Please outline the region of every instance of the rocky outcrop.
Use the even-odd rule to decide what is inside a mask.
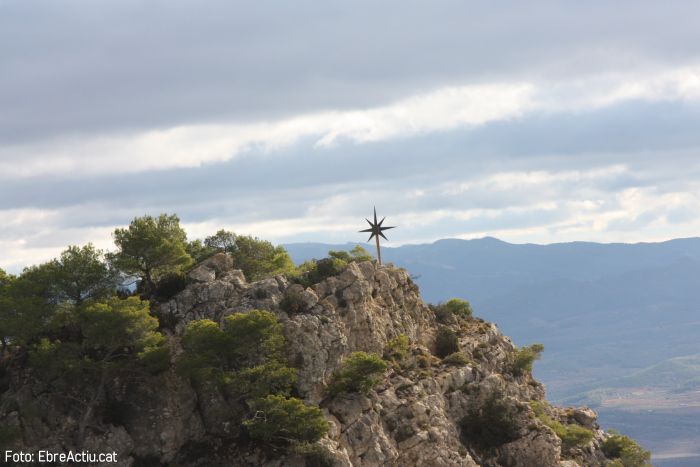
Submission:
[[[513,370],[514,344],[493,325],[477,319],[438,323],[432,310],[421,300],[418,288],[405,270],[372,262],[352,263],[340,274],[308,287],[291,283],[282,275],[249,284],[227,256],[219,253],[188,273],[189,286],[169,301],[158,305],[153,312],[170,325],[169,341],[173,356],[178,356],[179,338],[189,321],[205,318],[219,322],[232,313],[260,309],[274,311],[284,327],[289,363],[300,372],[296,390],[307,403],[321,406],[332,429],[319,444],[329,462],[341,466],[581,466],[606,465],[599,446],[605,436],[596,424],[596,414],[589,409],[550,409],[552,418],[592,430],[594,437],[587,445],[564,449],[558,436],[535,415],[530,402],[544,400],[544,388],[528,374],[518,375]],[[171,370],[136,384],[117,380],[109,388],[114,413],[103,416],[99,426],[92,427],[87,444],[93,451],[118,449],[121,465],[157,464],[254,466],[305,465],[301,455],[265,452],[240,437],[240,424],[235,421],[240,409],[213,387],[195,387]],[[40,385],[15,376],[6,391],[0,410],[0,420],[23,434],[12,448],[50,448],[61,452],[74,447],[75,415],[65,411],[59,397],[45,393]],[[345,356],[355,351],[383,353],[389,341],[403,334],[410,340],[408,356],[391,364],[382,382],[367,394],[344,394],[327,398],[326,387]],[[486,447],[477,437],[470,438],[463,425],[477,423],[492,400],[509,413],[510,439]],[[432,351],[437,331],[445,325],[457,334],[462,359],[438,359]],[[285,303],[295,299],[293,314]]]

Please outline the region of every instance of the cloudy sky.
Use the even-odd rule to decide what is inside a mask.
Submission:
[[[401,226],[390,235],[393,244],[424,242],[446,237],[474,238],[489,235],[508,241],[545,243],[576,240],[637,242],[696,236],[700,227],[700,3],[682,1],[495,2],[433,1],[276,2],[0,0],[0,267],[12,271],[52,257],[69,244],[92,243],[110,249],[112,230],[143,214],[178,213],[191,238],[201,238],[221,227],[278,241],[365,241],[359,230],[375,204],[389,224]]]

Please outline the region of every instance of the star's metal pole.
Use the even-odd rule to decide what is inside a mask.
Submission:
[[[375,235],[377,252],[378,264],[381,265],[382,265],[381,255],[380,248],[380,242],[378,234],[376,237]]]

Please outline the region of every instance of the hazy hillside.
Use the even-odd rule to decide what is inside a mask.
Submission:
[[[671,427],[683,413],[656,413],[653,423],[643,430],[636,430],[642,424],[626,424],[625,417],[645,419],[638,411],[667,410],[675,404],[685,407],[700,406],[698,355],[700,348],[700,238],[680,239],[661,243],[621,244],[570,243],[546,245],[515,245],[490,238],[469,241],[450,239],[428,244],[383,249],[383,258],[406,268],[414,274],[426,299],[435,302],[455,296],[470,299],[478,315],[495,322],[520,345],[541,342],[545,345],[545,354],[535,372],[546,384],[550,398],[599,404],[602,421],[621,426],[659,452],[669,445],[665,435],[673,431],[661,429],[663,417]],[[295,261],[324,256],[329,248],[347,248],[352,245],[292,244],[286,246]],[[696,446],[700,446],[700,422],[692,418],[680,425],[694,427],[682,431],[691,434]]]

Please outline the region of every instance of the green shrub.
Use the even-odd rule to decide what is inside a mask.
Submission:
[[[302,456],[304,459],[304,467],[333,467],[335,464],[334,458],[330,451],[325,446],[315,443],[301,443],[294,445],[292,451],[296,454]]]
[[[308,273],[312,284],[318,283],[329,277],[335,276],[344,271],[348,264],[346,261],[336,258],[325,258],[316,262],[316,267]]]
[[[430,310],[434,313],[436,321],[441,324],[446,325],[455,324],[456,320],[454,316],[443,308],[441,304],[433,305],[435,304],[429,304],[428,306]]]
[[[442,362],[451,365],[460,366],[464,366],[470,362],[468,358],[463,353],[459,352],[455,352],[443,358]]]
[[[139,359],[149,373],[156,374],[166,371],[170,366],[170,352],[168,347],[164,346],[152,346],[154,347],[149,347],[137,355]]]
[[[182,339],[183,352],[178,361],[178,369],[183,375],[198,379],[215,380],[222,383],[231,371],[241,370],[272,362],[282,362],[284,343],[282,328],[273,312],[254,310],[247,313],[235,313],[225,318],[223,329],[213,321],[204,319],[192,321],[188,324]]]
[[[278,360],[282,358],[284,347],[283,329],[273,312],[258,310],[253,310],[246,313],[234,313],[224,318],[223,329],[228,341],[227,351],[234,366],[241,367],[248,367],[258,365],[271,360]]]
[[[274,314],[266,311],[254,310],[247,313],[235,313],[225,318],[223,327],[208,319],[189,322],[182,339],[183,352],[178,361],[178,372],[199,382],[214,382],[227,397],[235,399],[244,408],[242,413],[234,414],[231,419],[235,423],[241,422],[253,440],[275,447],[291,447],[303,443],[313,443],[327,432],[328,426],[319,408],[307,406],[299,399],[289,397],[297,378],[297,370],[289,367],[283,356],[284,340],[281,326]],[[247,407],[248,419],[240,420]]]
[[[346,269],[349,263],[371,260],[371,256],[365,249],[358,245],[349,252],[343,251],[329,251],[329,257],[319,260],[306,261],[294,270],[288,273],[288,277],[294,282],[307,287],[320,282],[330,277],[338,275]]]
[[[549,404],[545,401],[531,401],[530,403],[530,407],[531,407],[535,415],[539,418],[543,416],[546,416],[546,412],[545,409],[548,405]]]
[[[29,352],[29,364],[35,371],[34,375],[67,394],[76,411],[80,411],[76,440],[79,446],[85,438],[86,428],[91,424],[96,413],[105,400],[107,385],[122,374],[136,374],[142,357],[161,345],[166,338],[157,331],[158,321],[150,313],[148,301],[143,301],[135,296],[124,300],[113,298],[105,302],[90,302],[64,317],[74,326],[75,337],[62,340],[43,338]]]
[[[388,341],[386,346],[384,350],[384,358],[388,360],[399,361],[404,360],[408,355],[410,342],[407,336],[403,334],[401,334],[396,337]]]
[[[544,424],[554,431],[557,436],[561,439],[563,447],[566,449],[577,447],[582,447],[586,445],[592,440],[593,436],[592,431],[584,427],[574,424],[563,424],[549,417],[546,412],[547,402],[533,401],[529,403],[537,418]]]
[[[588,444],[593,439],[593,434],[591,430],[576,424],[569,424],[565,425],[562,425],[562,428],[558,428],[554,430],[558,437],[561,439],[564,446],[569,448],[576,447],[582,447]]]
[[[592,440],[593,436],[592,431],[576,424],[564,424],[545,416],[540,418],[546,426],[552,429],[561,440],[564,448],[568,449],[576,447],[582,447],[588,444]]]
[[[207,319],[192,321],[188,324],[182,339],[183,352],[177,363],[179,372],[196,380],[214,382],[229,393],[245,400],[261,398],[271,394],[289,395],[296,381],[297,370],[288,366],[283,357],[284,339],[282,328],[275,315],[267,311],[253,310],[247,313],[235,313],[225,318],[223,329],[213,321]]]
[[[297,370],[278,362],[274,361],[266,364],[243,369],[226,377],[227,389],[231,392],[246,399],[252,399],[263,398],[270,394],[289,396],[294,385],[297,379]]]
[[[232,258],[235,267],[242,270],[247,280],[251,282],[281,274],[291,273],[295,268],[294,264],[286,250],[281,246],[275,246],[271,243],[251,236],[237,235],[230,231],[219,230],[216,234],[205,239],[204,246],[208,254],[220,251],[227,252]]]
[[[287,446],[294,443],[312,443],[317,441],[330,429],[328,424],[319,408],[305,405],[300,399],[274,395],[269,395],[263,399],[259,399],[252,403],[251,407],[253,416],[243,423],[251,438],[275,446]]]
[[[360,245],[356,245],[350,252],[353,262],[361,262],[374,260],[373,259],[372,255],[364,248]]]
[[[353,393],[351,392],[368,393],[370,389],[376,385],[387,368],[387,364],[377,355],[364,352],[353,352],[343,361],[340,368],[334,375],[329,388],[329,394],[332,396],[344,392]]]
[[[513,364],[513,373],[516,375],[521,375],[525,373],[530,373],[532,370],[534,361],[539,359],[544,348],[543,344],[534,344],[528,347],[524,347],[516,351],[515,354]]]
[[[437,333],[435,343],[435,353],[438,357],[443,358],[451,354],[459,351],[458,339],[456,333],[452,329],[445,327],[441,327]]]
[[[207,247],[201,240],[197,239],[196,240],[188,241],[186,245],[186,250],[193,260],[193,264],[197,264],[211,257],[217,253],[216,249]]]
[[[473,313],[471,306],[469,302],[458,298],[454,298],[444,303],[441,303],[432,307],[438,322],[445,324],[449,324],[455,318],[465,318],[463,319],[471,318]]]
[[[217,323],[209,319],[193,320],[188,323],[182,338],[183,352],[177,360],[177,369],[180,374],[198,380],[210,380],[219,378],[223,372],[232,369],[228,361],[227,349],[229,340]]]
[[[346,263],[347,263],[351,262],[352,258],[349,252],[343,250],[337,251],[333,250],[328,251],[328,256],[331,258],[337,259]]]
[[[328,253],[329,257],[338,259],[343,261],[347,263],[354,262],[359,262],[368,261],[373,259],[370,253],[360,245],[356,245],[350,252],[344,251],[338,251],[330,250]]]
[[[499,446],[519,438],[519,427],[517,423],[518,409],[500,393],[495,391],[486,398],[483,405],[479,407],[475,406],[470,409],[465,417],[461,419],[460,424],[462,435],[466,442],[486,449]]]
[[[607,458],[617,460],[623,467],[646,467],[650,466],[651,453],[640,446],[632,439],[613,430],[609,430],[609,436],[602,444],[602,450]]]

